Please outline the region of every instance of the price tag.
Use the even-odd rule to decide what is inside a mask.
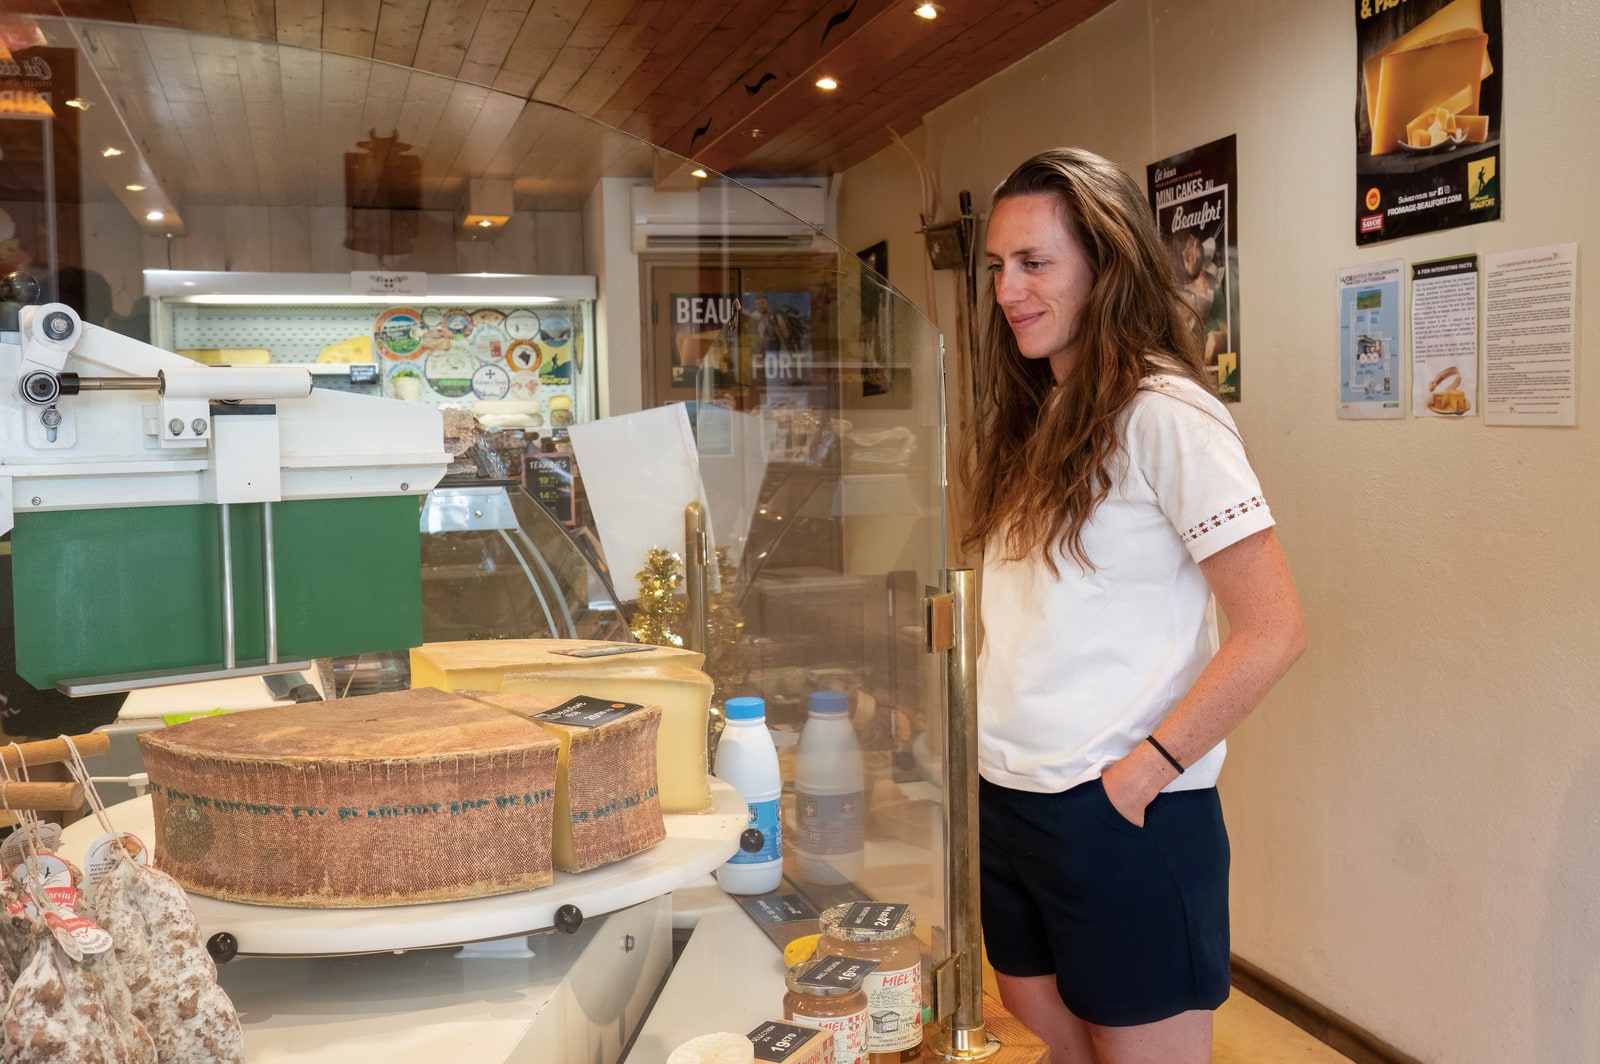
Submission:
[[[840,927],[848,930],[869,931],[890,931],[897,927],[901,919],[908,910],[909,905],[871,902],[858,902],[851,905],[839,922]]]
[[[138,864],[148,865],[150,858],[149,850],[136,835],[125,832],[115,834],[103,833],[94,840],[87,850],[84,862],[84,883],[86,893],[92,894],[94,885],[115,867],[119,847]]]
[[[85,918],[76,915],[60,916],[54,913],[46,913],[44,919],[47,926],[65,951],[75,960],[81,960],[84,956],[104,953],[112,947],[112,936],[107,931]]]
[[[26,859],[12,869],[11,875],[18,883],[42,889],[48,898],[58,907],[69,912],[76,911],[78,895],[70,867],[55,854],[45,853]],[[30,899],[25,906],[29,912],[36,907]]]
[[[817,987],[836,987],[852,990],[861,985],[866,975],[878,967],[880,962],[844,956],[830,956],[818,962],[799,976],[796,982]]]
[[[766,926],[792,922],[814,921],[819,917],[817,911],[800,896],[795,894],[789,894],[774,897],[766,896],[741,899],[741,905],[758,925]]]
[[[642,644],[635,645],[601,645],[565,650],[552,651],[555,653],[582,659],[600,658],[624,654],[648,652],[656,649],[654,645]]]
[[[776,1062],[813,1059],[820,1045],[826,1044],[831,1048],[832,1033],[816,1028],[772,1021],[763,1024],[749,1033],[748,1037],[753,1044],[755,1059],[759,1061]]]
[[[601,699],[585,696],[577,696],[553,709],[534,715],[533,719],[547,722],[585,727],[596,727],[618,719],[644,707],[638,704]]]
[[[572,470],[573,458],[569,455],[526,455],[524,463],[524,485],[527,492],[558,521],[568,527],[576,527]]]

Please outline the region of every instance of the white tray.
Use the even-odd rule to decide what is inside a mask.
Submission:
[[[665,815],[667,838],[650,850],[582,874],[555,873],[552,885],[534,890],[458,901],[374,908],[305,909],[228,902],[190,893],[189,897],[204,938],[225,932],[236,938],[238,955],[285,956],[328,956],[416,949],[524,935],[556,925],[555,912],[564,905],[575,905],[585,918],[613,912],[667,893],[717,868],[737,851],[739,836],[748,825],[747,805],[734,787],[711,777],[714,810],[703,814]],[[148,796],[114,805],[107,810],[116,829],[134,833],[150,847],[155,843],[154,815]],[[66,828],[59,849],[62,855],[82,867],[87,848],[103,831],[92,815]]]

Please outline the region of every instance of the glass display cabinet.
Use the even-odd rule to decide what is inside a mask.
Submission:
[[[49,47],[70,58],[93,113],[117,115],[172,208],[163,225],[130,212],[114,158],[84,161],[82,268],[107,277],[119,303],[152,300],[155,344],[229,363],[335,314],[292,358],[311,362],[339,341],[359,340],[384,401],[440,406],[453,465],[419,504],[416,570],[366,565],[364,541],[330,534],[320,548],[372,582],[418,585],[427,642],[556,637],[626,642],[640,619],[638,558],[607,558],[606,484],[576,439],[584,404],[549,402],[562,385],[508,363],[522,340],[540,360],[570,348],[575,379],[590,382],[596,425],[635,416],[639,406],[681,409],[706,507],[709,626],[670,635],[705,647],[716,707],[735,695],[762,696],[782,766],[785,837],[797,838],[796,756],[812,693],[841,692],[861,760],[862,848],[846,874],[811,880],[791,849],[777,896],[746,906],[705,874],[624,906],[599,902],[577,929],[535,915],[487,928],[356,938],[273,930],[283,945],[229,959],[218,976],[244,1015],[247,1059],[520,1060],[660,1064],[675,1045],[707,1031],[745,1032],[782,1014],[784,944],[835,903],[868,900],[906,905],[914,916],[928,1004],[947,964],[946,659],[929,651],[926,598],[944,579],[942,338],[908,300],[790,207],[817,202],[815,182],[758,193],[570,112],[428,74],[331,54],[171,30],[38,17]],[[286,159],[244,139],[225,150],[255,152],[220,181],[157,114],[162,91],[150,59],[206,58],[214,85],[186,100],[184,122],[221,129],[231,118],[215,110],[249,71],[276,70],[274,106],[311,118]],[[592,277],[594,301],[580,293],[522,336],[518,284],[498,277]],[[418,289],[402,303],[327,310],[361,273],[398,285],[482,277],[482,293]],[[346,658],[329,697],[404,684],[405,646]],[[416,173],[401,199],[357,195],[360,158],[376,139],[394,140],[386,173]],[[508,190],[509,209],[489,227],[463,221],[471,191],[487,179]],[[692,547],[680,514],[634,531],[679,559]],[[520,413],[471,388],[526,383],[538,424],[497,418]],[[412,103],[449,98],[453,114],[493,113],[497,120],[448,137],[438,108]],[[443,365],[406,386],[403,354],[437,340]],[[250,303],[198,302],[185,291],[256,295]],[[365,99],[324,107],[341,86],[371,86]],[[647,483],[659,454],[630,455]],[[420,905],[405,920],[426,925],[434,906]],[[256,914],[291,926],[299,912]],[[329,298],[307,302],[310,276]]]

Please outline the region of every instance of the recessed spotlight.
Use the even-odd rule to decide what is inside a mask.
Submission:
[[[942,6],[932,3],[923,3],[916,7],[913,13],[918,17],[928,20],[934,20],[942,11]]]
[[[690,172],[692,176],[699,179],[706,179],[709,175],[705,169],[698,168]]]
[[[136,184],[128,184],[124,186],[126,191],[135,192],[141,192],[146,190],[147,186],[135,183]]]
[[[486,218],[478,221],[477,223],[478,227],[485,228],[491,228],[494,224],[492,220]]]
[[[146,221],[157,222],[163,220],[165,216],[163,212],[159,210],[151,210],[145,215]]]
[[[106,147],[101,150],[102,157],[110,158],[120,156],[124,154],[122,150],[114,147]]]
[[[836,79],[829,76],[825,76],[814,82],[818,88],[828,91],[837,89],[839,84]]]
[[[747,131],[746,135],[753,139],[762,137],[765,131],[760,128],[752,128]]]
[[[82,111],[86,111],[91,106],[90,102],[81,98],[75,97],[64,101],[64,105]]]

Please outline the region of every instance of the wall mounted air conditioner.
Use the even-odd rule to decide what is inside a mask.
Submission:
[[[821,234],[826,218],[826,190],[821,184],[789,185],[760,186],[758,195],[743,187],[717,185],[684,191],[667,191],[641,185],[631,189],[634,252],[734,250],[741,251],[806,251],[827,244]]]

